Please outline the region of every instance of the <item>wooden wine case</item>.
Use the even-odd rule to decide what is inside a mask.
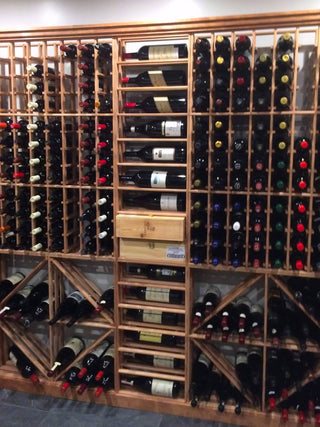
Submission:
[[[115,337],[115,390],[104,393],[97,403],[147,410],[244,425],[281,425],[280,414],[267,412],[265,400],[267,349],[272,346],[267,336],[267,299],[269,286],[277,286],[292,299],[316,326],[320,325],[293,296],[279,276],[320,277],[320,273],[313,271],[311,258],[313,229],[312,216],[314,199],[320,196],[314,191],[315,164],[319,119],[318,103],[320,47],[320,11],[301,12],[187,20],[174,23],[135,23],[35,29],[0,32],[0,120],[10,116],[15,121],[25,117],[30,123],[39,117],[47,123],[56,118],[61,119],[63,130],[68,122],[74,126],[91,118],[97,126],[105,118],[113,120],[113,186],[83,185],[79,183],[82,131],[73,131],[67,141],[68,132],[62,132],[62,179],[60,185],[46,181],[42,184],[11,183],[1,179],[0,189],[11,186],[17,195],[20,188],[29,188],[32,196],[42,189],[47,195],[46,208],[50,210],[49,197],[54,189],[63,189],[64,250],[60,252],[0,249],[0,274],[3,279],[12,258],[17,269],[23,266],[26,258],[36,265],[14,291],[19,290],[38,273],[47,269],[50,287],[50,317],[54,314],[64,295],[64,277],[94,305],[102,292],[86,275],[86,269],[75,265],[78,260],[99,265],[114,265],[115,313],[105,311],[80,323],[83,329],[97,330],[99,335],[79,356],[77,361],[112,333]],[[224,413],[218,412],[215,399],[191,409],[189,395],[194,348],[200,348],[237,389],[241,389],[234,367],[215,345],[222,337],[214,336],[210,342],[206,341],[201,326],[221,309],[254,286],[259,286],[264,292],[264,332],[261,340],[248,337],[246,344],[263,348],[263,387],[260,407],[252,405],[252,396],[245,394],[246,402],[240,416],[234,415],[232,406],[227,405]],[[64,322],[60,321],[48,333],[49,349],[33,334],[12,322],[0,320],[0,387],[61,397],[60,386],[65,370],[52,380],[46,374],[64,340]],[[271,109],[266,113],[255,112],[253,102],[255,51],[266,47],[271,53],[275,71],[277,39],[286,30],[294,36],[293,93],[292,106],[297,104],[298,83],[297,79],[300,44],[308,34],[313,42],[305,49],[311,54],[309,103],[306,109],[293,107],[286,112],[277,112],[274,107],[275,78],[273,73],[271,88]],[[233,47],[237,34],[250,35],[252,42],[252,50],[249,109],[246,113],[234,113],[232,107],[233,74],[230,74],[229,112],[214,113],[212,92],[214,87],[213,61],[215,41],[218,34],[229,36]],[[309,192],[300,194],[308,203],[307,257],[305,270],[297,272],[290,267],[291,203],[296,194],[292,185],[294,155],[295,125],[303,117],[307,117],[310,125],[308,135],[312,139]],[[246,200],[246,240],[244,265],[236,269],[231,266],[229,250],[231,198],[239,194],[230,189],[233,124],[240,118],[247,123],[248,149],[247,189],[240,193]],[[101,95],[113,92],[113,113],[102,113],[96,108],[93,113],[85,113],[77,107],[81,96],[77,83],[83,79],[77,66],[82,58],[68,59],[58,51],[61,44],[98,43],[106,42],[112,44],[112,59],[101,72],[98,66],[98,56],[95,52],[95,102]],[[86,190],[95,190],[97,201],[104,190],[113,193],[114,234],[112,255],[103,255],[97,238],[97,252],[93,255],[82,255],[83,243],[80,236],[83,231],[83,223],[76,221],[82,212],[80,200]],[[194,277],[199,269],[242,274],[248,276],[224,296],[215,311],[196,328],[191,327],[191,316],[196,284]],[[291,117],[288,177],[288,191],[281,193],[272,193],[272,140],[275,117],[282,114]],[[266,191],[257,194],[250,188],[253,120],[260,115],[269,115],[270,124]],[[194,44],[197,37],[207,37],[211,45],[210,90],[210,109],[205,113],[195,112],[193,106],[194,80]],[[186,171],[187,181],[185,190],[139,188],[122,184],[117,177],[131,168]],[[135,93],[146,96],[150,93],[187,93],[188,108],[186,113],[129,113],[124,110],[125,96]],[[124,150],[128,146],[156,143],[187,144],[187,160],[185,164],[158,164],[125,161]],[[147,43],[180,39],[188,44],[188,59],[154,61],[122,60],[122,54],[130,43]],[[266,260],[260,268],[254,268],[249,262],[250,199],[256,195],[262,196],[266,202]],[[286,199],[288,207],[286,258],[282,269],[276,270],[270,267],[270,244],[272,200],[274,196]],[[186,212],[166,212],[127,208],[123,201],[123,195],[135,190],[145,194],[151,191],[186,194]],[[128,137],[123,130],[124,124],[168,117],[175,119],[185,118],[187,123],[187,138],[166,138]],[[228,145],[227,190],[219,191],[212,190],[213,124],[216,117],[225,117],[228,122]],[[188,81],[187,86],[126,87],[121,84],[122,77],[128,74],[168,66],[185,68]],[[189,249],[191,245],[192,203],[199,194],[207,199],[207,251],[205,263],[193,264]],[[121,376],[144,376],[179,381],[183,386],[178,399],[151,396],[127,389],[121,385]],[[193,188],[194,130],[196,117],[208,118],[208,184],[201,190]],[[226,200],[226,257],[224,262],[216,267],[211,265],[210,252],[212,217],[212,204],[218,196]],[[31,81],[25,66],[37,63],[54,68],[55,92],[48,92],[51,77],[46,72],[44,80],[44,113],[33,113],[26,105],[32,98],[24,86]],[[185,267],[185,282],[164,282],[128,275],[126,267],[130,263]],[[179,305],[141,301],[127,296],[123,289],[128,286],[174,289],[184,291],[184,303]],[[40,384],[35,386],[17,375],[7,356],[8,340],[15,342],[35,364],[40,373]],[[178,313],[185,320],[174,327],[127,320],[123,313],[126,308],[145,309]],[[174,347],[135,343],[127,339],[124,332],[129,331],[159,332],[183,338],[185,344]],[[181,369],[158,368],[128,363],[123,356],[124,352],[174,357],[184,362]],[[67,390],[65,398],[95,402],[94,393],[90,390],[80,397],[74,390]],[[167,245],[184,249],[185,257],[168,257]],[[281,347],[290,349],[299,349],[295,341],[287,339]],[[318,345],[308,342],[307,351],[319,353]],[[274,40],[266,46],[259,44],[264,37]],[[49,99],[55,99],[56,110],[49,108]],[[46,145],[46,159],[50,158],[50,147]],[[0,226],[5,225],[5,216],[0,215]],[[103,91],[99,90],[99,79],[103,79]],[[51,219],[47,217],[47,230],[51,228]],[[291,413],[289,419],[297,421],[297,417]],[[0,305],[1,309],[9,299],[11,294]],[[46,162],[47,177],[51,165]],[[99,143],[99,135],[96,131],[95,142]],[[0,172],[4,172],[4,165],[0,162]],[[230,339],[236,346],[236,339]]]

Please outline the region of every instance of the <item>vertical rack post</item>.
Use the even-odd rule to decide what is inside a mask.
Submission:
[[[118,147],[118,139],[121,134],[119,131],[119,92],[117,89],[119,86],[119,57],[121,61],[121,56],[118,55],[121,48],[120,42],[116,37],[112,41],[112,81],[113,103],[113,177],[113,215],[114,231],[113,248],[114,270],[114,312],[115,332],[114,343],[115,347],[114,370],[114,387],[116,394],[120,389],[120,377],[119,373],[120,365],[120,354],[119,350],[120,344],[120,333],[119,326],[120,322],[118,306],[120,301],[120,288],[118,283],[121,279],[120,274],[121,272],[118,260],[119,254],[119,242],[115,232],[116,228],[116,217],[119,210],[119,193],[118,186],[119,182],[117,177],[119,173],[118,168],[118,160],[119,156]]]
[[[191,212],[192,164],[192,148],[193,130],[194,118],[192,114],[193,94],[192,95],[193,79],[193,56],[194,36],[189,34],[188,39],[188,72],[187,115],[187,161],[186,176],[187,174],[186,187],[186,235],[185,244],[186,248],[185,267],[185,369],[185,383],[184,396],[186,403],[189,398],[189,390],[191,382],[192,371],[191,373],[192,348],[190,336],[191,318],[191,313],[193,301],[194,289],[194,283],[193,276],[190,265],[191,226]]]

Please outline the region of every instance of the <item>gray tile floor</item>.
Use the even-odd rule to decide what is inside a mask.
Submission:
[[[128,409],[117,408],[89,403],[77,402],[64,399],[58,399],[44,396],[40,396],[7,390],[0,390],[0,427],[20,427],[24,426],[31,427],[102,427],[110,426],[115,427],[210,427],[236,427],[229,424],[215,423],[208,421],[152,413]]]

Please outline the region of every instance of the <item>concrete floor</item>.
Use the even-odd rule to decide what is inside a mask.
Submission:
[[[215,423],[208,421],[159,414],[128,409],[110,407],[96,404],[79,402],[63,399],[58,399],[44,396],[40,396],[7,390],[0,390],[0,427],[104,427],[108,426],[113,427],[202,427],[236,427],[229,424]]]

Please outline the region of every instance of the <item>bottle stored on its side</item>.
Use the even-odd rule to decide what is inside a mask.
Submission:
[[[54,317],[49,321],[49,325],[52,325],[56,323],[59,319],[66,316],[70,316],[74,314],[80,302],[84,300],[86,298],[78,291],[74,291],[65,298],[60,305]]]
[[[81,362],[78,362],[67,371],[65,375],[65,381],[61,388],[61,392],[65,392],[69,386],[76,386],[80,384],[82,380],[78,378],[78,374],[80,371],[82,366]]]
[[[126,59],[152,60],[172,60],[182,58],[187,58],[188,54],[187,44],[176,44],[174,45],[166,45],[146,46],[142,46],[137,52],[133,53],[124,53],[123,58]]]
[[[171,381],[158,379],[147,377],[136,377],[130,380],[121,379],[121,383],[123,384],[138,388],[138,389],[154,396],[160,396],[169,397],[173,398],[178,396],[180,389],[180,383],[176,381]]]
[[[178,174],[170,172],[164,171],[147,171],[139,171],[132,175],[120,175],[119,177],[120,181],[125,182],[132,182],[139,187],[154,188],[185,188],[186,184],[186,175],[182,173],[183,174]]]
[[[12,345],[9,349],[9,358],[17,368],[21,374],[24,378],[30,378],[30,379],[34,384],[39,383],[39,380],[36,374],[36,368],[33,364],[28,358],[16,345]]]
[[[152,145],[146,146],[138,150],[125,151],[124,154],[127,159],[135,158],[139,158],[147,162],[166,162],[185,163],[186,159],[186,150],[184,146],[161,147],[157,147]]]
[[[132,207],[142,207],[146,209],[154,210],[169,211],[185,211],[186,201],[184,194],[157,193],[149,193],[145,195],[130,196],[132,195],[125,196],[124,201],[127,206]]]
[[[17,272],[13,274],[0,282],[0,301],[6,297],[24,278],[25,276],[22,272]]]
[[[104,341],[100,344],[94,349],[91,352],[87,353],[82,362],[82,367],[79,373],[78,374],[78,378],[81,378],[80,379],[84,377],[88,370],[97,370],[98,368],[99,360],[107,350],[110,345],[109,341]]]
[[[95,307],[86,299],[82,299],[77,305],[74,311],[71,316],[71,318],[68,322],[66,326],[70,327],[79,320],[90,315],[95,309]]]
[[[81,338],[77,337],[73,337],[59,350],[56,356],[55,361],[52,367],[47,374],[51,378],[56,372],[60,371],[69,365],[78,355],[85,347],[85,343]]]
[[[187,100],[185,97],[176,95],[170,95],[168,96],[151,96],[146,98],[140,102],[129,102],[125,103],[124,107],[130,111],[130,109],[136,109],[141,110],[145,112],[152,113],[162,113],[183,112],[187,112]]]
[[[170,120],[164,120],[166,121],[159,120],[155,120],[142,125],[132,126],[125,126],[124,128],[125,132],[132,133],[140,133],[148,135],[150,137],[169,137],[186,138],[186,125],[185,121],[177,120],[178,121]]]

